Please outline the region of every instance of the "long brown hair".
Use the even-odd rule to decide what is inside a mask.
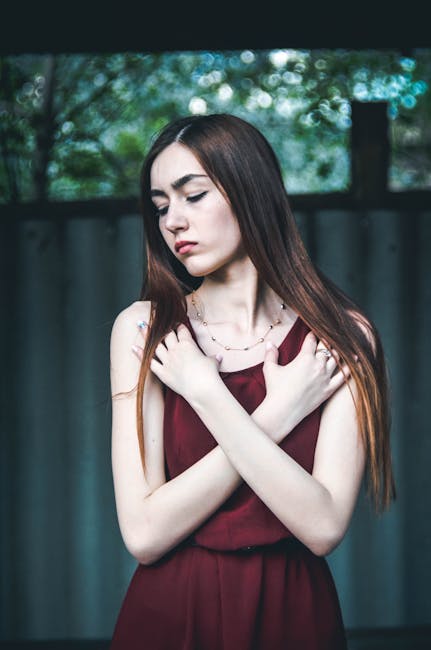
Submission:
[[[150,171],[155,158],[171,143],[180,142],[193,153],[211,179],[225,195],[238,221],[245,249],[261,278],[285,302],[293,309],[316,336],[335,348],[349,367],[357,388],[356,406],[358,422],[367,453],[368,494],[372,496],[377,512],[386,509],[395,495],[389,440],[390,420],[387,371],[380,336],[374,324],[355,303],[313,264],[306,251],[290,208],[278,161],[269,143],[257,129],[240,118],[225,114],[181,118],[165,127],[154,142],[143,165],[141,180],[141,203],[146,239],[147,267],[140,299],[151,301],[151,313],[137,390],[137,428],[142,465],[145,472],[144,429],[142,401],[145,379],[156,347],[166,334],[186,319],[187,309],[185,294],[198,287],[202,280],[191,276],[171,252],[162,238],[154,205],[150,197]]]

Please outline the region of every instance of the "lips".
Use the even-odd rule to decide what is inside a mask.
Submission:
[[[180,253],[181,254],[187,253],[195,244],[196,246],[196,242],[186,241],[182,241],[176,242],[175,247],[176,252]]]

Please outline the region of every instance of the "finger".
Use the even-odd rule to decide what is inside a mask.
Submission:
[[[142,361],[143,355],[143,349],[139,346],[133,345],[132,348],[132,350],[138,358]]]
[[[164,343],[165,345],[168,349],[173,345],[178,342],[178,340],[177,335],[175,331],[171,331],[165,335],[164,339]]]
[[[164,370],[163,365],[153,358],[150,363],[150,369],[164,384],[163,377],[163,372]]]
[[[155,351],[155,355],[162,363],[166,360],[168,353],[168,351],[165,345],[161,342],[156,346]]]
[[[338,362],[340,358],[338,351],[334,349],[334,348],[330,348],[331,353],[333,358],[335,358]]]
[[[278,363],[279,352],[278,348],[271,342],[269,340],[266,344],[266,350],[264,360],[264,364],[269,363],[267,362]]]
[[[327,358],[326,365],[326,369],[331,376],[337,367],[337,361],[334,356],[335,355],[331,355],[331,357]]]
[[[319,339],[316,346],[316,351],[319,350],[329,350],[332,354],[332,350],[330,345],[323,339]]]
[[[177,330],[176,329],[177,333],[178,340],[183,340],[192,339],[192,336],[189,330],[185,325],[181,323],[181,324],[178,325]]]
[[[329,384],[331,390],[335,391],[341,386],[346,383],[350,376],[350,370],[347,364],[343,364],[335,374],[331,378]]]
[[[347,363],[342,363],[341,367],[341,371],[342,373],[345,377],[347,379],[351,376],[351,372],[350,368]]]
[[[328,350],[328,348],[322,346],[317,348],[315,352],[315,358],[323,365],[327,366],[328,362],[332,359],[332,355],[330,350]]]
[[[301,351],[306,351],[310,352],[314,354],[316,349],[317,342],[317,338],[316,337],[312,331],[310,331],[305,337],[301,347]]]
[[[223,359],[223,355],[221,353],[217,353],[217,354],[211,356],[217,361],[217,364],[220,365]]]

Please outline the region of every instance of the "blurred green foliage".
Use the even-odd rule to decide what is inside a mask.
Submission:
[[[244,118],[257,126],[273,145],[281,161],[287,189],[291,193],[346,191],[350,181],[349,154],[350,104],[351,100],[388,102],[391,128],[392,158],[390,173],[390,189],[431,188],[431,50],[417,50],[409,57],[390,51],[308,50],[268,50],[264,51],[183,52],[156,54],[64,55],[10,56],[0,59],[1,91],[0,102],[0,199],[3,203],[39,200],[67,200],[100,197],[124,197],[137,195],[139,174],[142,160],[154,134],[171,119],[190,113],[229,112]]]

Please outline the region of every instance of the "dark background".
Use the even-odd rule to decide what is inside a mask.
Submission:
[[[148,2],[80,2],[19,2],[3,7],[0,25],[0,52],[14,54],[26,52],[78,52],[153,51],[215,49],[318,48],[377,49],[398,48],[406,52],[415,47],[429,47],[431,43],[427,3],[417,0],[406,2],[371,1],[355,2],[246,2],[208,1]]]
[[[34,483],[35,505],[28,514],[12,511],[12,531],[39,531],[38,539],[12,539],[17,575],[25,571],[29,559],[34,569],[28,581],[33,593],[40,593],[40,610],[15,581],[8,599],[8,579],[16,568],[9,566],[4,573],[5,606],[1,615],[14,618],[10,625],[3,621],[4,629],[18,630],[14,638],[25,638],[20,629],[43,630],[51,626],[53,637],[71,638],[64,647],[80,646],[80,637],[92,648],[93,629],[106,629],[105,619],[113,623],[131,569],[116,528],[109,474],[109,411],[105,404],[109,328],[116,313],[136,296],[139,286],[139,250],[136,244],[131,260],[128,244],[138,231],[138,218],[118,205],[108,217],[86,214],[85,204],[79,207],[79,219],[56,223],[55,206],[45,214],[23,215],[18,233],[12,224],[3,230],[2,253],[16,245],[17,253],[1,278],[7,318],[2,320],[2,338],[11,347],[1,358],[11,360],[18,349],[20,359],[13,386],[4,390],[7,428],[19,410],[18,422],[24,432],[49,392],[55,402],[48,414],[53,423],[48,455],[43,457],[38,439],[21,438],[29,447],[29,457],[18,469],[13,463],[18,447],[10,446],[9,464],[2,480],[8,490],[8,477],[30,481],[38,465],[48,464],[61,485],[65,478],[73,496],[64,514],[65,493],[51,495],[54,510],[39,518],[39,500],[47,495]],[[429,282],[430,200],[407,198],[401,207],[393,200],[376,208],[351,204],[346,207],[299,205],[299,217],[316,261],[337,282],[366,306],[380,329],[393,378],[396,403],[394,448],[396,475],[401,490],[398,504],[382,523],[374,523],[362,500],[348,538],[333,560],[340,594],[348,594],[346,609],[357,610],[372,629],[351,630],[351,648],[426,648],[430,641],[429,573],[429,430],[427,408],[430,299]],[[329,3],[309,4],[264,2],[259,4],[194,2],[162,3],[90,3],[19,3],[3,7],[0,19],[0,54],[235,49],[297,48],[398,49],[407,56],[414,48],[431,47],[431,35],[424,3]],[[56,525],[71,542],[68,548],[52,546],[52,570],[46,575],[46,556],[32,556],[32,549],[41,549]],[[54,437],[55,427],[67,420],[72,434],[65,447]],[[82,413],[63,411],[63,393],[83,401]],[[86,358],[76,358],[75,347],[93,336],[97,329],[98,348],[85,348]],[[94,603],[94,594],[101,594],[93,627],[79,612]],[[47,609],[42,600],[59,589],[58,608]],[[101,422],[105,428],[95,448],[86,447],[91,431],[100,432]],[[52,357],[64,359],[63,370],[47,364],[46,349]],[[38,642],[35,647],[62,648],[59,641]],[[94,417],[86,401],[88,395],[100,409]],[[96,542],[84,540],[79,531],[93,531]],[[70,604],[67,630],[63,625],[65,602]],[[104,380],[93,389],[96,367]],[[92,518],[103,502],[105,509],[99,521]],[[93,469],[104,453],[97,482]],[[112,292],[102,293],[108,275]],[[65,304],[62,287],[71,282]],[[72,592],[60,598],[61,584]],[[314,246],[324,239],[325,251]],[[27,414],[20,407],[23,402],[29,406]],[[3,647],[19,647],[11,642]]]

